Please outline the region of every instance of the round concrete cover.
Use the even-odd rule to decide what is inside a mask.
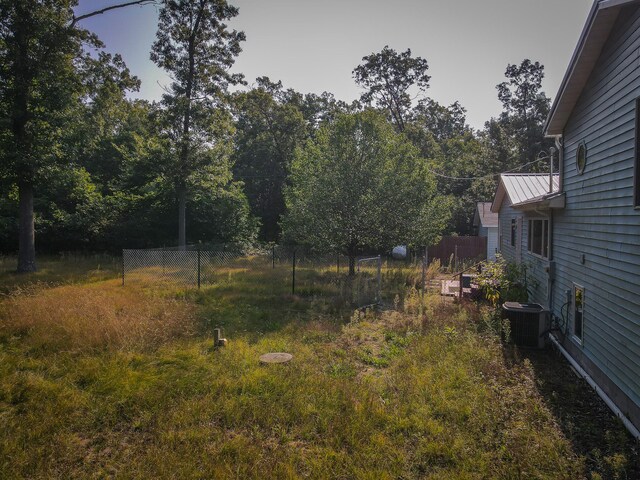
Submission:
[[[285,363],[290,361],[293,357],[290,353],[276,352],[272,353],[267,353],[260,356],[260,362],[265,363]]]

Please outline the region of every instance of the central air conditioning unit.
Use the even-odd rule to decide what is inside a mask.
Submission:
[[[537,348],[544,348],[545,344],[544,334],[548,329],[548,320],[549,312],[540,305],[532,303],[506,302],[503,305],[504,317],[508,320],[510,328],[510,338],[516,345]]]

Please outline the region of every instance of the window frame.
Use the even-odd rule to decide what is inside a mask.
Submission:
[[[516,218],[512,218],[511,220],[510,241],[510,245],[511,247],[515,247],[517,242],[517,222]]]
[[[531,255],[545,260],[549,260],[550,234],[550,222],[549,218],[542,217],[528,218],[527,228],[528,226],[527,236],[527,252]],[[540,253],[533,252],[533,222],[538,222],[538,221],[542,222],[542,231],[540,239],[541,243],[540,248]],[[544,250],[546,245],[546,251]]]
[[[572,329],[571,333],[574,340],[581,345],[585,344],[584,343],[584,322],[585,300],[585,290],[584,286],[574,283],[573,282],[572,295],[571,307],[572,317]],[[576,316],[576,291],[581,290],[582,294],[580,318],[580,336],[576,332]]]

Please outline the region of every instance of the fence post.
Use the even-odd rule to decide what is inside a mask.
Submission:
[[[429,248],[425,247],[423,258],[422,267],[422,299],[424,299],[426,288],[426,273],[428,261],[427,254],[428,256],[428,249]]]
[[[122,286],[126,285],[125,284],[125,269],[124,250],[123,248],[122,255],[122,263],[121,268],[122,266]]]
[[[200,244],[199,242],[197,249],[197,285],[198,289],[200,289],[201,283],[201,261],[200,263],[201,257],[201,249]]]
[[[376,303],[381,303],[381,295],[382,281],[381,277],[382,263],[382,258],[380,254],[378,257],[378,263],[377,280],[378,286],[376,298]]]
[[[454,270],[458,271],[458,246],[457,243],[454,247]]]
[[[275,245],[273,245],[272,248],[272,269],[275,269]]]
[[[295,283],[296,263],[296,251],[294,248],[293,252],[292,261],[292,295],[295,295]]]
[[[463,275],[462,271],[459,275],[459,300],[462,301],[463,295]]]
[[[162,273],[164,279],[165,273],[165,245],[163,245],[162,250],[161,256],[162,260]]]

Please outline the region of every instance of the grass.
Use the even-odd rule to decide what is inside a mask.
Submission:
[[[18,289],[12,276],[1,277],[7,295],[0,303],[0,472],[0,478],[407,478],[449,479],[454,478],[635,478],[638,473],[636,445],[607,411],[598,410],[598,399],[572,375],[563,376],[562,361],[545,352],[529,355],[504,347],[486,327],[481,310],[428,297],[424,306],[414,288],[417,272],[388,272],[384,280],[393,310],[353,312],[341,298],[321,295],[322,281],[299,295],[290,295],[285,271],[219,271],[214,281],[199,291],[169,284],[153,285],[140,281],[121,287],[118,280],[97,280],[91,264],[77,265],[37,276],[35,285],[20,277]],[[295,355],[291,364],[262,366],[258,355],[270,351],[287,351]],[[566,409],[568,393],[591,399],[579,421]],[[212,348],[211,329],[222,325],[230,345],[222,349]],[[580,424],[589,425],[591,440],[580,441],[587,433]],[[329,272],[317,272],[317,280]]]

